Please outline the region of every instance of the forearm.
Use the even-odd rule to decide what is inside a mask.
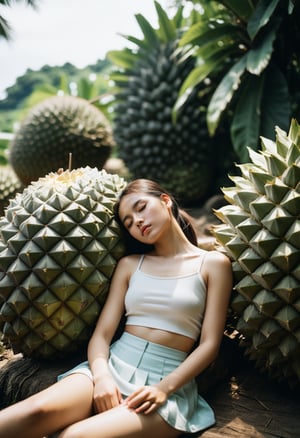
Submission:
[[[102,336],[98,336],[95,342],[91,341],[88,350],[88,358],[93,377],[94,388],[93,395],[95,409],[98,413],[103,412],[118,406],[122,400],[122,396],[117,385],[110,372],[108,364],[110,339]]]
[[[103,338],[100,339],[98,338],[95,343],[92,338],[88,347],[88,360],[93,376],[94,380],[96,380],[103,377],[109,373],[108,365],[109,349],[109,343]]]
[[[213,346],[208,343],[203,343],[194,350],[184,361],[181,365],[172,372],[162,379],[157,386],[161,390],[167,394],[168,396],[200,374],[203,371],[211,364],[216,357],[218,350],[215,346]]]

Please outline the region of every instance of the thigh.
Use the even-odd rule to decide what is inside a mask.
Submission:
[[[0,412],[0,437],[3,438],[10,436],[29,438],[45,436],[60,430],[91,415],[93,399],[93,383],[87,376],[80,374],[73,374],[60,381],[40,392],[7,408]]]
[[[137,414],[132,410],[130,410],[123,406],[121,406],[86,419],[74,424],[63,431],[58,438],[142,438],[167,438],[175,438],[181,434],[166,423],[159,414],[155,413],[147,415],[141,414]]]
[[[44,436],[61,430],[69,425],[88,417],[92,414],[93,402],[93,382],[87,376],[77,373],[69,376],[63,379],[51,386],[27,399],[27,412],[28,430],[30,430],[33,436]],[[20,403],[20,408],[22,409],[26,419],[26,410]],[[37,435],[41,432],[44,435]]]
[[[93,408],[93,383],[90,378],[83,374],[77,373],[70,375],[35,395],[31,397],[30,402],[31,405],[36,407],[37,412],[41,411],[44,416],[56,424],[60,424],[63,427],[76,421],[79,421],[91,415]]]

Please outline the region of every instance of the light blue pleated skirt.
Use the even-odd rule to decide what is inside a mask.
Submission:
[[[120,339],[113,343],[110,349],[109,365],[110,371],[114,378],[123,396],[126,397],[138,388],[145,385],[153,385],[159,382],[162,378],[170,373],[179,366],[182,361],[186,358],[187,354],[181,351],[158,344],[149,342],[143,339],[124,332]],[[215,417],[212,409],[207,403],[198,393],[196,381],[193,380],[170,395],[164,406],[159,407],[157,411],[167,423],[178,430],[190,433],[198,432],[212,426],[215,422]],[[73,373],[82,373],[93,379],[91,371],[87,362],[83,362],[74,368],[57,377],[59,380]]]

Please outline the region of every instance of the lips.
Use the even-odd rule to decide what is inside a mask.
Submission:
[[[150,229],[150,225],[146,225],[141,228],[141,233],[143,237],[146,233],[147,235],[148,230]]]

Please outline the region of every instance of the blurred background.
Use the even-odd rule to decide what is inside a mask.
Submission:
[[[125,44],[125,40],[119,34],[133,34],[140,35],[139,27],[134,17],[135,13],[142,13],[153,23],[158,22],[153,0],[112,0],[108,2],[104,0],[52,0],[42,0],[37,2],[35,8],[29,7],[26,1],[13,1],[10,8],[0,4],[0,15],[6,19],[11,27],[9,41],[0,38],[0,56],[1,62],[0,85],[0,99],[4,98],[6,89],[14,84],[18,76],[24,75],[27,69],[38,70],[45,65],[57,66],[70,63],[79,68],[83,68],[90,64],[94,64],[99,59],[103,59],[108,50],[122,48]],[[168,6],[169,0],[163,0],[159,2],[164,6]]]

